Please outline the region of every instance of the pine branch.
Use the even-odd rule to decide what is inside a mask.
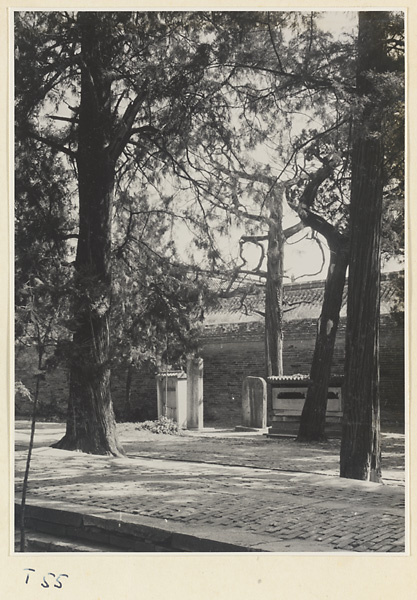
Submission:
[[[240,249],[239,253],[242,263],[239,268],[240,271],[243,266],[247,265],[247,260],[243,256],[243,247],[246,242],[252,243],[256,245],[260,248],[261,252],[257,265],[252,270],[254,273],[259,272],[265,257],[265,248],[261,242],[261,240],[258,240],[257,237],[261,237],[263,238],[266,236],[243,236],[247,238],[245,239],[241,238],[239,242]],[[269,239],[267,235],[265,239]]]
[[[253,243],[257,244],[258,242],[265,241],[268,239],[268,235],[253,235],[249,236],[241,236],[240,241],[243,243]]]
[[[43,143],[52,149],[57,151],[62,152],[71,158],[75,160],[76,156],[76,153],[56,140],[51,137],[49,138],[41,135],[31,130],[27,133],[29,137]]]
[[[327,77],[323,78],[313,76],[306,73],[290,73],[280,68],[272,68],[259,64],[250,64],[242,62],[235,62],[234,66],[236,70],[244,70],[270,74],[275,76],[278,78],[283,78],[296,85],[303,85],[308,90],[326,90],[338,92],[342,89],[347,93],[351,95],[356,93],[356,89],[355,86],[346,84],[345,80],[338,80]],[[231,67],[231,64],[226,64],[225,66]]]
[[[291,197],[289,188],[287,191],[287,199],[289,206],[295,210],[303,223],[315,231],[323,235],[331,248],[337,247],[346,242],[346,236],[340,233],[335,226],[311,210],[317,195],[318,190],[321,184],[331,175],[333,168],[338,162],[338,157],[330,157],[330,159],[324,159],[323,164],[310,178],[297,204]]]
[[[78,123],[78,118],[76,117],[67,117],[50,115],[46,115],[46,117],[52,120],[68,122],[73,124]]]
[[[296,224],[295,225],[284,230],[283,233],[285,240],[289,239],[289,238],[303,230],[305,228],[305,224],[302,220]]]
[[[115,162],[122,152],[132,134],[133,124],[139,112],[139,111],[147,97],[148,91],[148,81],[145,81],[141,91],[131,103],[127,107],[119,125],[109,146],[109,155]]]

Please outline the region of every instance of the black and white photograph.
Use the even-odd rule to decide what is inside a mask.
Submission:
[[[409,556],[408,457],[406,167],[406,11],[369,9],[202,10],[14,9],[10,17],[11,95],[13,275],[12,428],[14,501],[11,554],[135,554],[231,554],[347,556]],[[27,562],[25,588],[66,588],[71,576],[50,566],[42,575]]]

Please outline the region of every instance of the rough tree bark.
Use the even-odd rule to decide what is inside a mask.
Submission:
[[[74,322],[73,345],[77,352],[72,358],[70,370],[70,393],[66,434],[55,446],[62,449],[79,450],[89,453],[118,455],[123,451],[117,440],[110,388],[109,343],[109,317],[111,294],[111,215],[113,203],[115,162],[110,150],[111,122],[111,82],[106,71],[111,59],[111,50],[103,31],[97,31],[97,13],[80,12],[78,18],[82,36],[81,63],[81,90],[77,160],[79,192],[79,234],[75,266],[75,279]]]
[[[389,12],[360,12],[359,19],[357,86],[360,94],[368,96],[361,119],[356,122],[352,161],[352,181],[350,218],[351,238],[348,292],[344,396],[344,407],[340,461],[340,476],[363,480],[380,481],[381,473],[379,382],[379,338],[380,250],[383,180],[383,152],[381,130],[382,111],[368,77],[369,71],[384,71],[384,39]]]
[[[281,194],[275,192],[269,203],[269,221],[267,255],[267,271],[265,297],[265,346],[266,376],[278,376],[283,374],[283,343],[282,320],[283,282],[284,235],[282,227],[282,201]],[[281,191],[279,185],[277,191]]]

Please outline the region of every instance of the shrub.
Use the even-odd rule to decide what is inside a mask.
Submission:
[[[179,428],[177,423],[171,419],[162,416],[158,419],[153,421],[146,421],[137,425],[134,429],[141,430],[147,430],[153,433],[158,434],[181,435],[181,432]]]

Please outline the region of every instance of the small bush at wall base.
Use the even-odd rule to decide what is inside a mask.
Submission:
[[[140,430],[147,430],[153,433],[158,434],[181,435],[181,431],[178,426],[176,422],[166,417],[161,417],[154,421],[146,421],[142,423],[137,424],[135,429]]]

